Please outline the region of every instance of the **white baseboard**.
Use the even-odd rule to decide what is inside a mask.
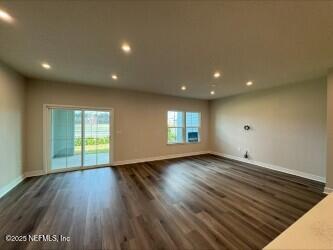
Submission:
[[[0,198],[2,197],[16,186],[21,182],[24,180],[24,176],[20,176],[18,177],[6,185],[4,187],[0,188]]]
[[[131,160],[117,161],[110,164],[99,166],[86,167],[83,169],[90,169],[103,167],[114,166],[115,166],[138,163],[150,161],[162,160],[176,158],[204,154],[208,154],[211,152],[209,151],[201,151],[197,152],[193,152],[180,154],[174,154],[170,155],[153,157],[143,158],[133,159]],[[24,176],[25,178],[29,177],[45,175],[47,173],[43,170],[35,170],[37,171],[33,171],[25,172]],[[61,170],[56,170],[49,173],[53,173],[68,172],[68,170],[60,169]],[[82,170],[81,168],[80,168],[74,168],[69,171]]]
[[[185,157],[211,153],[210,151],[200,151],[196,152],[192,152],[188,153],[176,154],[161,156],[144,158],[132,159],[133,160],[116,161],[111,165],[113,166],[117,166],[122,165],[139,163],[153,161],[170,159],[175,158]]]
[[[296,170],[292,170],[284,167],[279,166],[261,162],[253,160],[246,159],[239,157],[225,154],[217,152],[211,152],[211,154],[217,155],[223,157],[242,162],[251,164],[270,169],[289,174],[320,182],[324,183],[326,182],[326,178],[308,173]]]
[[[45,174],[45,171],[43,170],[34,170],[36,171],[32,171],[26,172],[24,174],[24,178],[32,177],[36,176],[40,176]]]
[[[325,187],[324,192],[326,194],[328,194],[333,193],[333,188]]]
[[[35,176],[39,176],[44,174],[44,171],[43,171],[37,170],[39,171],[34,171],[26,172],[22,175],[18,177],[9,183],[5,186],[1,188],[0,189],[0,198],[2,197],[24,180],[25,178]]]

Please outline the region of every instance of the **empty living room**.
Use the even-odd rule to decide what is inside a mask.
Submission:
[[[333,249],[333,1],[325,0],[214,0],[162,0],[113,1],[99,0],[0,0],[0,249],[50,250],[55,249],[165,250],[276,249]]]

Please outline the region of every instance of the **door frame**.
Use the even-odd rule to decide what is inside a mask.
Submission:
[[[114,140],[115,136],[114,129],[114,109],[109,107],[100,107],[84,106],[68,105],[48,104],[44,104],[43,107],[43,165],[44,173],[49,174],[51,173],[64,172],[96,168],[103,167],[112,166],[114,159]],[[54,170],[50,169],[50,145],[49,141],[51,125],[51,114],[50,110],[53,109],[72,109],[84,111],[105,111],[110,112],[111,119],[110,124],[110,133],[109,156],[109,160],[110,160],[108,164],[95,165],[91,166],[83,166],[83,161],[82,166],[78,167],[73,167]],[[82,133],[84,128],[82,126]],[[82,160],[84,159],[81,157]]]

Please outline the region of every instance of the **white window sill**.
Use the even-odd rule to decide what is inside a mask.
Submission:
[[[183,142],[181,143],[167,143],[167,145],[187,145],[196,144],[200,144],[200,142],[185,142],[187,143]]]

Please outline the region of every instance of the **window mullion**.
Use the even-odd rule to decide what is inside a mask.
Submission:
[[[186,112],[183,112],[183,143],[186,143]]]

